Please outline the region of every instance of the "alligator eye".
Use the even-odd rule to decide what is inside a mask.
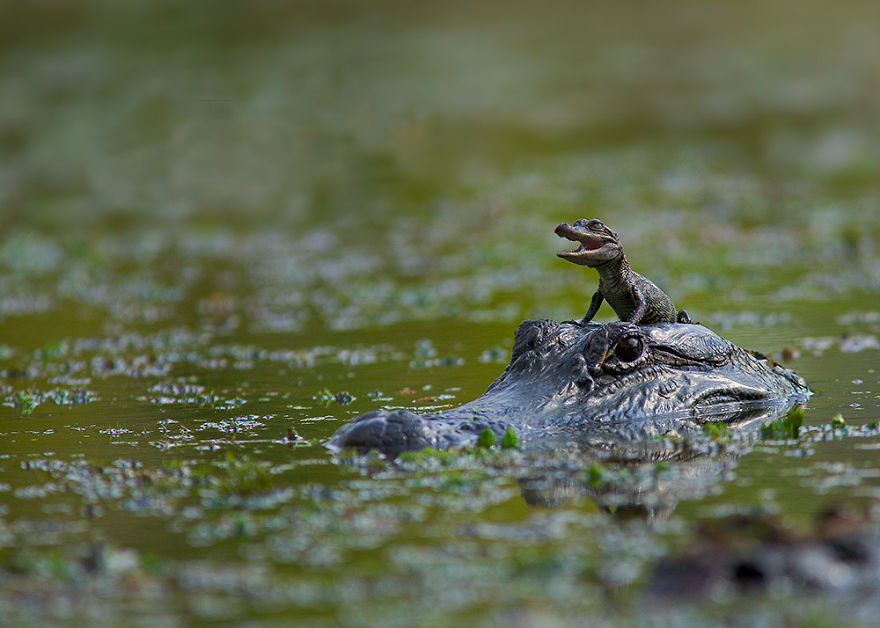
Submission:
[[[641,338],[637,336],[627,336],[619,341],[615,347],[614,351],[617,358],[624,362],[632,362],[641,357],[644,349],[644,344]]]
[[[589,228],[594,231],[605,231],[605,225],[601,221],[597,219],[592,219],[589,224]]]

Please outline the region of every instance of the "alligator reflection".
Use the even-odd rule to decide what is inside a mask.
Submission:
[[[873,604],[880,581],[880,536],[870,516],[839,504],[819,513],[810,530],[800,532],[778,516],[759,510],[741,512],[702,523],[691,530],[688,542],[681,549],[664,556],[649,567],[645,592],[650,599],[663,598],[669,600],[730,598],[786,588],[815,594],[825,592],[849,592],[860,605]],[[583,453],[601,451],[597,465],[575,470],[548,470],[518,479],[522,498],[531,506],[555,508],[589,497],[601,510],[617,520],[640,519],[648,527],[669,517],[680,501],[699,499],[723,483],[740,456],[747,454],[758,440],[761,426],[785,413],[789,407],[754,407],[738,409],[704,418],[711,423],[728,426],[730,431],[718,429],[700,437],[680,439],[674,448],[665,448],[655,441],[624,442],[614,433],[604,444],[596,433],[582,441],[567,444]]]
[[[554,443],[557,451],[574,450],[595,458],[596,464],[584,463],[584,467],[576,470],[553,469],[518,479],[522,497],[528,505],[555,508],[588,497],[602,510],[620,519],[641,518],[651,521],[668,517],[682,499],[698,499],[715,488],[735,465],[739,457],[748,453],[758,440],[761,426],[785,414],[791,408],[790,404],[770,406],[755,401],[749,408],[739,403],[726,409],[720,408],[701,417],[705,425],[724,425],[722,436],[713,438],[696,429],[686,434],[667,435],[664,439],[625,441],[613,429],[603,436],[596,430],[584,434],[576,441]]]

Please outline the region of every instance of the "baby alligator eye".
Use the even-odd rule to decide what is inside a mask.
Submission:
[[[624,362],[632,362],[641,357],[644,349],[644,344],[641,338],[637,336],[627,336],[619,341],[615,347],[614,351],[617,358]]]
[[[596,219],[591,219],[588,226],[592,231],[604,231],[605,226],[600,220]]]

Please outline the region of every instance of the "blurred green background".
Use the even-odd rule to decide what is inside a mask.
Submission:
[[[362,479],[359,471],[336,464],[318,443],[354,415],[382,405],[433,408],[462,404],[481,392],[504,365],[515,325],[525,318],[582,316],[596,276],[557,259],[556,223],[599,216],[620,233],[632,266],[666,289],[678,306],[737,343],[779,356],[801,356],[790,363],[815,389],[806,422],[819,425],[840,411],[852,425],[878,419],[880,314],[880,3],[851,1],[627,2],[166,1],[136,2],[38,0],[0,3],[0,469],[0,579],[9,577],[0,596],[0,623],[89,618],[111,623],[134,613],[174,622],[310,617],[332,623],[561,622],[591,612],[611,622],[635,611],[604,603],[587,568],[626,556],[630,583],[664,542],[701,518],[759,503],[802,522],[834,496],[874,504],[877,494],[876,444],[832,443],[798,457],[766,448],[743,458],[736,479],[720,474],[716,489],[688,493],[666,528],[642,520],[624,525],[583,500],[550,513],[525,506],[514,478],[426,485],[400,477]],[[116,550],[105,561],[130,565],[84,576],[64,560],[101,542]],[[487,521],[522,533],[531,555],[492,532],[462,545],[462,532]],[[117,588],[132,568],[153,587]],[[252,593],[270,583],[279,588],[270,602]],[[260,503],[240,500],[240,491],[271,495]],[[303,437],[292,451],[284,440],[288,427]],[[350,405],[330,401],[340,391],[357,397]],[[427,599],[432,613],[412,614]],[[246,491],[235,482],[253,471]]]
[[[874,28],[880,11],[874,3],[750,2],[592,3],[560,2],[544,8],[531,3],[281,2],[50,2],[4,3],[0,15],[0,210],[4,295],[24,302],[61,296],[88,301],[74,290],[103,291],[117,301],[126,297],[89,280],[94,274],[126,263],[187,303],[221,263],[251,270],[267,263],[278,290],[300,295],[304,317],[331,327],[360,327],[383,321],[470,313],[491,302],[485,318],[510,320],[574,307],[587,293],[584,276],[555,259],[554,224],[582,216],[599,216],[621,232],[636,269],[654,263],[653,276],[693,309],[737,290],[764,297],[786,280],[783,297],[823,298],[830,289],[877,288],[878,189],[880,52]],[[259,300],[266,278],[237,278],[235,294]],[[408,276],[424,289],[423,306],[398,303]],[[8,271],[48,278],[46,291],[31,295]],[[316,288],[329,289],[332,305],[315,301]]]

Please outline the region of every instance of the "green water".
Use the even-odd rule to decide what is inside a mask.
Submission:
[[[710,623],[743,615],[732,599],[691,600],[664,607],[642,598],[653,563],[691,542],[698,523],[761,506],[798,530],[832,504],[860,510],[876,522],[880,492],[880,437],[859,427],[880,419],[880,154],[878,6],[873,3],[500,3],[296,2],[135,3],[51,2],[0,4],[0,625],[248,622],[363,625],[642,623],[650,619]],[[596,273],[559,261],[553,226],[582,216],[602,218],[621,234],[632,266],[659,284],[692,316],[736,343],[776,356],[804,377],[815,392],[806,409],[807,439],[735,447],[608,485],[558,478],[528,489],[537,462],[517,453],[394,469],[377,461],[337,461],[319,444],[352,416],[384,405],[426,410],[458,405],[478,396],[503,368],[519,321],[583,315]],[[789,590],[751,604],[747,616],[767,623],[826,624],[834,617],[869,624],[877,604]],[[581,478],[591,460],[565,461]],[[839,413],[849,430],[823,429]],[[644,512],[623,514],[636,494]]]

